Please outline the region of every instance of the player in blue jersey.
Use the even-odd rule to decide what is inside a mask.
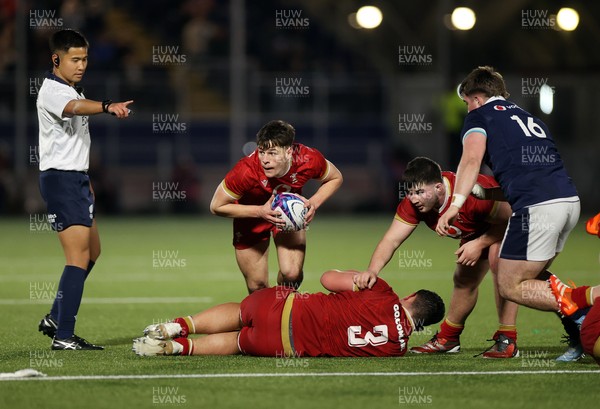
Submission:
[[[126,107],[134,101],[117,103],[107,100],[102,102],[85,99],[81,89],[75,87],[81,80],[87,67],[89,44],[83,35],[73,30],[55,31],[50,40],[50,47],[53,69],[44,80],[38,94],[37,107],[39,124],[40,190],[46,203],[49,221],[57,232],[66,260],[54,302],[50,312],[40,322],[39,331],[53,339],[51,348],[55,350],[91,350],[104,348],[93,344],[74,334],[75,321],[82,297],[84,283],[100,253],[100,240],[94,216],[94,195],[87,172],[89,164],[90,138],[87,116],[102,113],[109,113],[119,118],[126,118],[131,111]]]
[[[467,106],[468,112],[462,131],[463,152],[458,168],[451,208],[439,219],[436,230],[439,235],[447,235],[449,226],[475,185],[482,161],[486,163],[491,169],[513,211],[501,248],[498,269],[499,288],[501,296],[522,305],[541,310],[558,311],[577,322],[582,320],[587,307],[591,306],[596,295],[600,296],[600,286],[571,288],[565,285],[554,275],[548,272],[547,268],[562,249],[569,234],[578,221],[580,210],[579,198],[575,186],[567,173],[548,128],[542,121],[506,99],[509,95],[502,76],[492,68],[487,66],[474,69],[460,85],[458,91]]]

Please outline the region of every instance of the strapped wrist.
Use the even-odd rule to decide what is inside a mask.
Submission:
[[[459,209],[460,209],[466,200],[467,198],[465,195],[454,193],[452,197],[452,200],[451,205],[456,207]]]
[[[103,101],[102,102],[102,111],[105,113],[109,113],[108,111],[108,107],[114,102],[111,100],[105,100]]]

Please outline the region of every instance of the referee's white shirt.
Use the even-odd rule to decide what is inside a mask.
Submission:
[[[91,142],[88,125],[88,116],[74,116],[70,118],[63,116],[63,111],[68,102],[75,99],[85,99],[83,95],[78,94],[74,88],[64,83],[51,78],[45,78],[39,90],[37,101],[37,108],[39,124],[39,170],[43,171],[52,168],[62,170],[87,171],[89,166],[89,155]]]

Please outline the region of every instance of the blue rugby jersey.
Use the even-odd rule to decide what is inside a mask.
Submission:
[[[548,128],[541,120],[501,97],[492,97],[482,106],[468,113],[461,133],[463,143],[471,132],[480,132],[486,136],[486,152],[484,160],[491,169],[513,211],[538,203],[556,199],[577,196],[577,191],[565,168]]]

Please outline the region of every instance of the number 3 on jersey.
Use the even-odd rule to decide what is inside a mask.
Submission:
[[[388,342],[388,329],[387,325],[375,325],[372,331],[367,331],[363,338],[359,337],[362,331],[362,326],[348,326],[348,345],[352,347],[364,347],[370,344],[374,346],[382,345]]]
[[[527,124],[525,124],[519,116],[513,115],[509,119],[516,121],[524,133],[528,137],[532,137],[532,134],[539,138],[546,138],[546,135],[544,131],[541,126],[534,122],[533,117],[527,117]]]

